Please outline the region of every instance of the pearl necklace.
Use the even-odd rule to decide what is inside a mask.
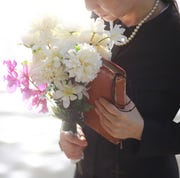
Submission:
[[[130,36],[126,39],[123,38],[122,41],[123,42],[119,45],[122,46],[127,45],[135,36],[139,30],[142,25],[151,17],[157,8],[159,4],[160,0],[156,0],[156,1],[150,12],[148,13],[146,17],[144,17],[136,27]]]

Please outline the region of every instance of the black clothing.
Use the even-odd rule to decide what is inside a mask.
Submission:
[[[180,18],[171,5],[161,14],[157,17],[145,23],[140,29],[133,40],[126,46],[122,47],[114,47],[113,52],[113,61],[123,67],[127,73],[127,95],[132,99],[144,120],[144,129],[141,141],[131,139],[123,140],[123,149],[120,149],[120,145],[114,145],[103,138],[90,129],[85,127],[83,130],[86,136],[88,142],[88,146],[85,150],[85,157],[80,163],[83,174],[82,177],[77,168],[75,178],[161,178],[179,178],[177,163],[174,155],[180,153],[180,125],[172,121],[180,107]],[[127,37],[133,31],[134,27],[126,28]]]

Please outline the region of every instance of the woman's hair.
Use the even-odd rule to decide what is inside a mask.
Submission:
[[[162,0],[162,2],[171,4],[175,7],[177,11],[179,11],[178,4],[176,0]]]

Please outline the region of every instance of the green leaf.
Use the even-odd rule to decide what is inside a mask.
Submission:
[[[75,49],[77,53],[80,49],[80,46],[78,45],[77,46],[76,44]]]

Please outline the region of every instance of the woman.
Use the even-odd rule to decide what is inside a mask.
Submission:
[[[86,7],[98,16],[102,17],[104,20],[122,24],[126,29],[125,33],[128,38],[121,46],[117,46],[113,48],[113,53],[112,60],[126,70],[127,76],[127,96],[133,101],[125,109],[135,106],[134,110],[127,112],[120,111],[113,105],[102,98],[96,101],[96,111],[100,117],[102,126],[109,134],[122,140],[121,146],[112,144],[88,128],[78,128],[78,135],[73,135],[67,132],[62,131],[60,135],[60,146],[69,159],[79,159],[85,156],[77,164],[75,178],[171,178],[179,178],[177,162],[174,155],[180,153],[180,125],[172,121],[180,107],[180,57],[179,53],[180,49],[180,19],[175,0],[169,0],[85,0]]]

